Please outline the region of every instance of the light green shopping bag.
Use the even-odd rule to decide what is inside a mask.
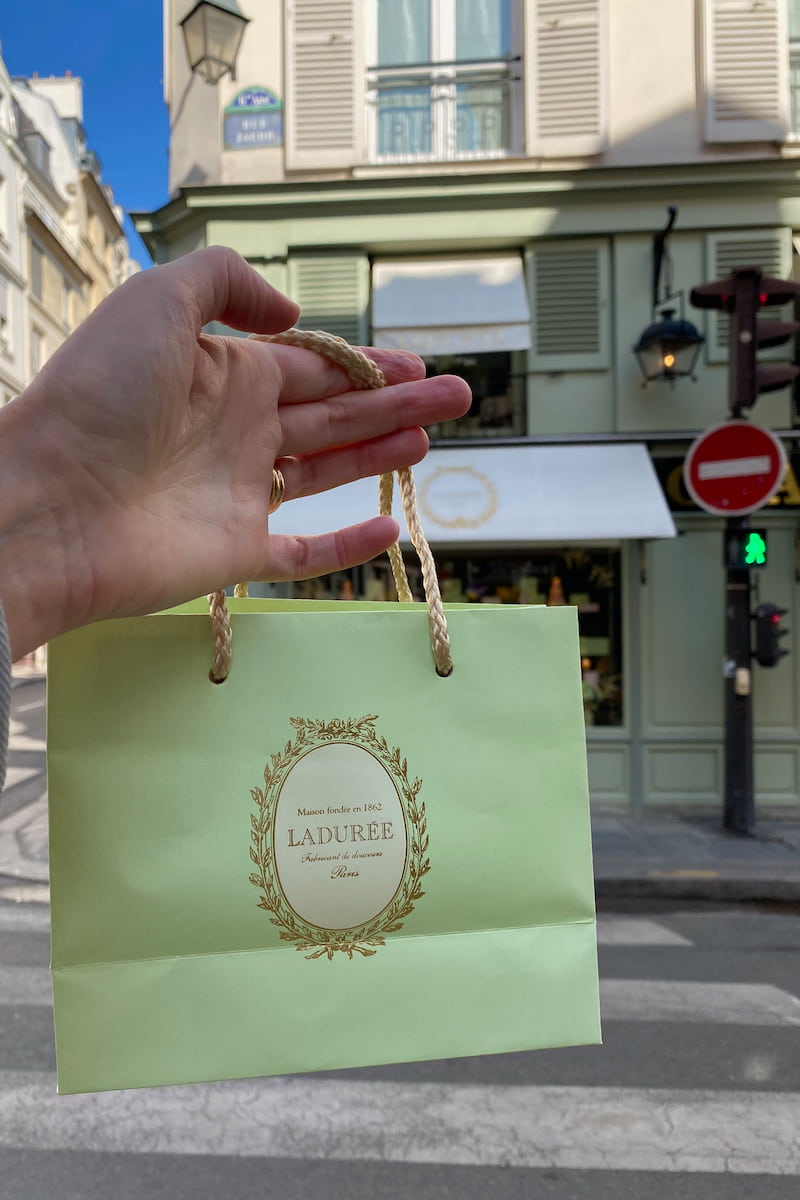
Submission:
[[[53,975],[59,1091],[71,1093],[483,1054],[599,1041],[599,1019],[594,902],[576,613],[572,607],[453,606],[446,609],[455,670],[445,679],[433,670],[425,604],[230,602],[234,665],[224,685],[209,682],[209,615],[200,603],[155,616],[106,622],[65,636],[50,647],[48,712]]]

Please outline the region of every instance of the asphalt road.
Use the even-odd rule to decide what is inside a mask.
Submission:
[[[216,1200],[229,1192],[241,1200],[398,1200],[414,1195],[415,1200],[540,1200],[745,1200],[797,1200],[800,1184],[800,914],[796,909],[662,905],[602,906],[599,931],[605,1045],[594,1047],[427,1063],[299,1077],[60,1098],[55,1095],[52,1017],[49,1001],[47,907],[42,903],[15,903],[0,899],[0,1200]],[[41,756],[40,685],[27,684],[15,699],[27,705],[24,734],[33,745],[15,750],[14,767],[33,771]],[[40,769],[13,788],[17,816],[42,792]]]

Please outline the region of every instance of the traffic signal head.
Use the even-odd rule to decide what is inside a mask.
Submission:
[[[781,621],[787,610],[770,603],[762,603],[757,607],[755,615],[756,629],[756,644],[755,657],[760,666],[771,667],[776,665],[780,658],[788,654],[787,650],[780,647],[780,639],[788,633],[787,629],[781,628]]]
[[[690,302],[695,307],[703,309],[713,309],[730,312],[735,309],[735,280],[733,274],[721,280],[695,287],[690,291]]]
[[[734,529],[726,531],[724,540],[725,556],[724,566],[729,569],[746,569],[763,567],[767,565],[768,557],[767,530],[763,529]]]
[[[754,404],[760,394],[781,389],[792,383],[800,374],[800,367],[790,364],[763,364],[756,359],[758,350],[790,343],[800,331],[800,322],[759,319],[759,311],[766,307],[783,305],[800,298],[800,284],[762,274],[759,267],[735,269],[727,278],[693,288],[690,296],[692,304],[701,308],[714,309],[731,313],[731,411],[737,415]]]
[[[738,300],[751,288],[744,288],[743,283],[748,282],[756,286],[757,306],[762,307],[784,305],[800,296],[800,284],[788,280],[762,275],[760,268],[741,268],[734,271],[726,278],[695,287],[690,294],[690,301],[694,307],[732,312],[736,309]]]

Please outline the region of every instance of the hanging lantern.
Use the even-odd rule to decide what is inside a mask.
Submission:
[[[234,79],[236,60],[248,18],[244,17],[235,0],[200,0],[180,22],[183,33],[189,62],[192,72],[201,76],[207,83],[216,84],[227,71]]]
[[[694,371],[704,339],[691,322],[682,319],[676,320],[674,310],[665,308],[660,315],[660,320],[651,325],[642,333],[634,350],[645,384],[658,380],[673,381],[680,378],[689,377],[694,378]]]

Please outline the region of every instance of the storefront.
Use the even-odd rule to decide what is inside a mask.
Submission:
[[[489,604],[568,604],[577,606],[585,712],[590,746],[590,777],[596,776],[601,793],[610,763],[622,775],[604,802],[629,804],[631,788],[625,774],[632,759],[630,741],[637,724],[633,698],[641,690],[639,653],[629,597],[637,573],[641,546],[650,539],[674,538],[676,531],[646,447],[640,443],[434,447],[415,470],[420,518],[435,554],[444,600]],[[310,535],[359,521],[377,510],[376,481],[362,480],[328,495],[298,499],[271,518],[274,530]],[[306,597],[392,599],[393,587],[388,560],[379,560],[348,572],[295,585],[289,594]],[[421,598],[421,579],[410,548],[404,545],[413,590]],[[397,502],[394,514],[402,520]]]

